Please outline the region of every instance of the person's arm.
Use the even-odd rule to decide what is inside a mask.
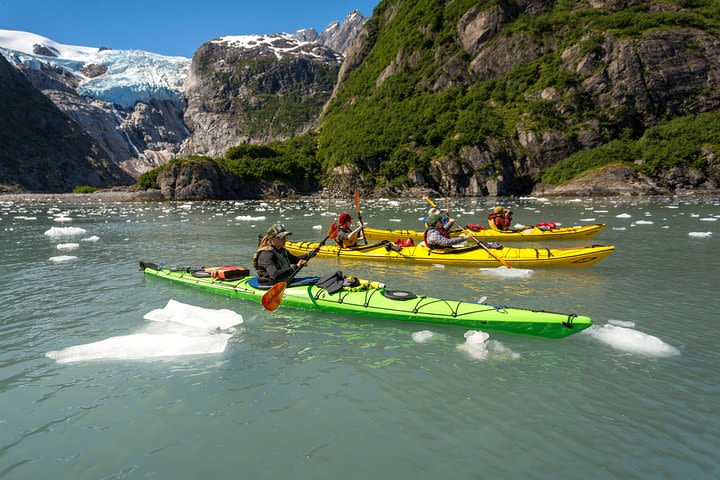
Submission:
[[[459,244],[465,242],[465,237],[460,237],[449,239],[445,237],[438,232],[434,229],[432,229],[428,232],[427,239],[429,244],[439,246],[450,246]]]
[[[258,256],[258,266],[266,271],[273,282],[278,282],[292,274],[294,270],[294,268],[279,269],[277,265],[273,262],[274,256],[273,252],[268,251],[263,251]]]

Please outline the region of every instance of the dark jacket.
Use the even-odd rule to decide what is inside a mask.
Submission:
[[[263,283],[276,283],[286,281],[296,270],[295,266],[299,260],[308,258],[307,254],[300,257],[293,255],[284,248],[278,250],[273,247],[269,247],[258,251],[257,254],[256,265],[257,275]]]

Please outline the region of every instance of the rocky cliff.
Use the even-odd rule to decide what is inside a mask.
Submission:
[[[0,183],[7,185],[17,185],[28,190],[44,192],[59,192],[71,190],[74,186],[85,185],[96,187],[105,187],[131,183],[131,177],[110,161],[98,143],[62,112],[27,80],[24,75],[0,55],[0,103],[2,110],[0,117]]]
[[[638,139],[650,128],[675,118],[720,110],[720,32],[717,28],[718,12],[706,7],[711,2],[651,1],[560,1],[469,2],[440,5],[383,0],[347,54],[321,129],[319,154],[328,167],[330,184],[337,184],[338,166],[350,162],[358,166],[357,185],[433,188],[450,195],[504,195],[529,193],[547,170],[576,153],[593,149],[619,138]],[[706,160],[702,169],[657,167],[650,175],[659,186],[656,191],[673,191],[673,185],[687,185],[693,175],[695,184],[711,188],[720,181]],[[707,146],[715,156],[720,145]]]
[[[243,143],[265,143],[273,140],[289,138],[314,128],[323,105],[330,97],[341,61],[341,56],[329,48],[317,43],[299,41],[286,34],[225,37],[205,42],[195,53],[183,90],[188,104],[184,120],[193,132],[183,147],[182,153],[222,156],[229,147]]]

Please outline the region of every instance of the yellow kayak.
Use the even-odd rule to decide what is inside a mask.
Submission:
[[[589,238],[601,232],[607,226],[603,224],[594,224],[592,225],[558,228],[551,230],[542,230],[537,227],[530,227],[526,229],[502,231],[488,229],[472,232],[480,241],[527,241],[575,239]],[[364,232],[367,240],[379,241],[386,240],[391,242],[398,238],[410,238],[416,243],[423,241],[423,231],[407,230],[377,229],[365,227]],[[452,232],[451,236],[460,236],[461,232]]]
[[[503,247],[495,249],[491,248],[492,255],[479,245],[429,250],[425,245],[416,245],[408,247],[399,247],[386,242],[381,243],[342,249],[336,246],[325,245],[320,248],[317,255],[328,257],[340,257],[360,260],[403,261],[423,262],[432,264],[459,265],[468,265],[480,267],[495,267],[503,265],[498,258],[503,258],[512,267],[527,268],[551,266],[574,267],[593,265],[613,253],[615,246],[603,246],[556,248],[513,248]],[[284,248],[296,255],[306,254],[318,246],[318,242],[287,242]]]

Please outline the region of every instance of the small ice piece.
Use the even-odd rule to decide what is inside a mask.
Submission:
[[[51,257],[48,259],[52,262],[57,263],[62,263],[67,262],[73,260],[77,258],[76,256],[70,256],[64,255],[66,256],[59,256]]]
[[[68,222],[72,221],[72,218],[64,216],[57,216],[59,217],[55,217],[54,220],[56,222]]]
[[[703,238],[710,237],[712,234],[712,232],[690,232],[687,234],[691,237],[699,238]]]
[[[415,332],[411,335],[413,340],[418,343],[424,343],[430,340],[434,335],[435,334],[431,331],[427,330],[425,330],[421,331]]]
[[[323,226],[321,225],[315,225],[311,228],[313,228],[313,230],[322,230]]]
[[[52,238],[56,238],[68,236],[82,235],[82,234],[86,233],[86,230],[81,228],[75,227],[52,227],[43,234]]]
[[[471,357],[475,359],[485,359],[488,355],[487,345],[484,343],[489,338],[489,334],[481,331],[471,330],[464,333],[465,343],[457,346],[457,349],[465,352]]]
[[[626,230],[626,227],[614,227],[611,229],[621,231]]]
[[[634,328],[636,326],[635,322],[629,321],[610,319],[608,321],[609,325],[610,324],[622,327],[630,328]]]
[[[389,206],[399,206],[400,203],[397,201],[392,201],[392,200],[387,202]]]
[[[55,247],[59,250],[74,250],[78,249],[80,245],[77,243],[66,243],[62,244],[59,244]]]
[[[478,268],[483,273],[488,274],[500,277],[511,278],[515,278],[528,277],[532,275],[533,271],[532,269],[512,268],[508,269],[508,268],[502,265],[494,268]]]
[[[635,222],[638,225],[649,225],[654,223],[653,221],[639,220]]]
[[[396,219],[392,218],[388,221],[393,222],[401,222],[401,219]]]
[[[235,217],[235,220],[246,221],[263,221],[267,218],[264,216],[255,216],[241,215]]]
[[[443,264],[433,264],[433,266],[434,268],[443,269],[445,268],[445,265]]]
[[[717,221],[717,218],[713,217],[704,217],[706,218],[701,218],[698,220],[703,221]]]
[[[582,218],[584,219],[580,219],[579,221],[588,222],[596,221],[596,219],[594,218]]]
[[[487,296],[483,296],[476,302],[479,304],[484,304],[487,299]]]
[[[668,344],[656,337],[633,329],[611,324],[604,325],[593,325],[582,332],[582,334],[590,336],[618,350],[624,351],[632,353],[643,354],[658,357],[667,357],[681,354],[676,348]]]
[[[631,215],[627,213],[623,213],[615,216],[617,217],[615,218],[631,218]]]

